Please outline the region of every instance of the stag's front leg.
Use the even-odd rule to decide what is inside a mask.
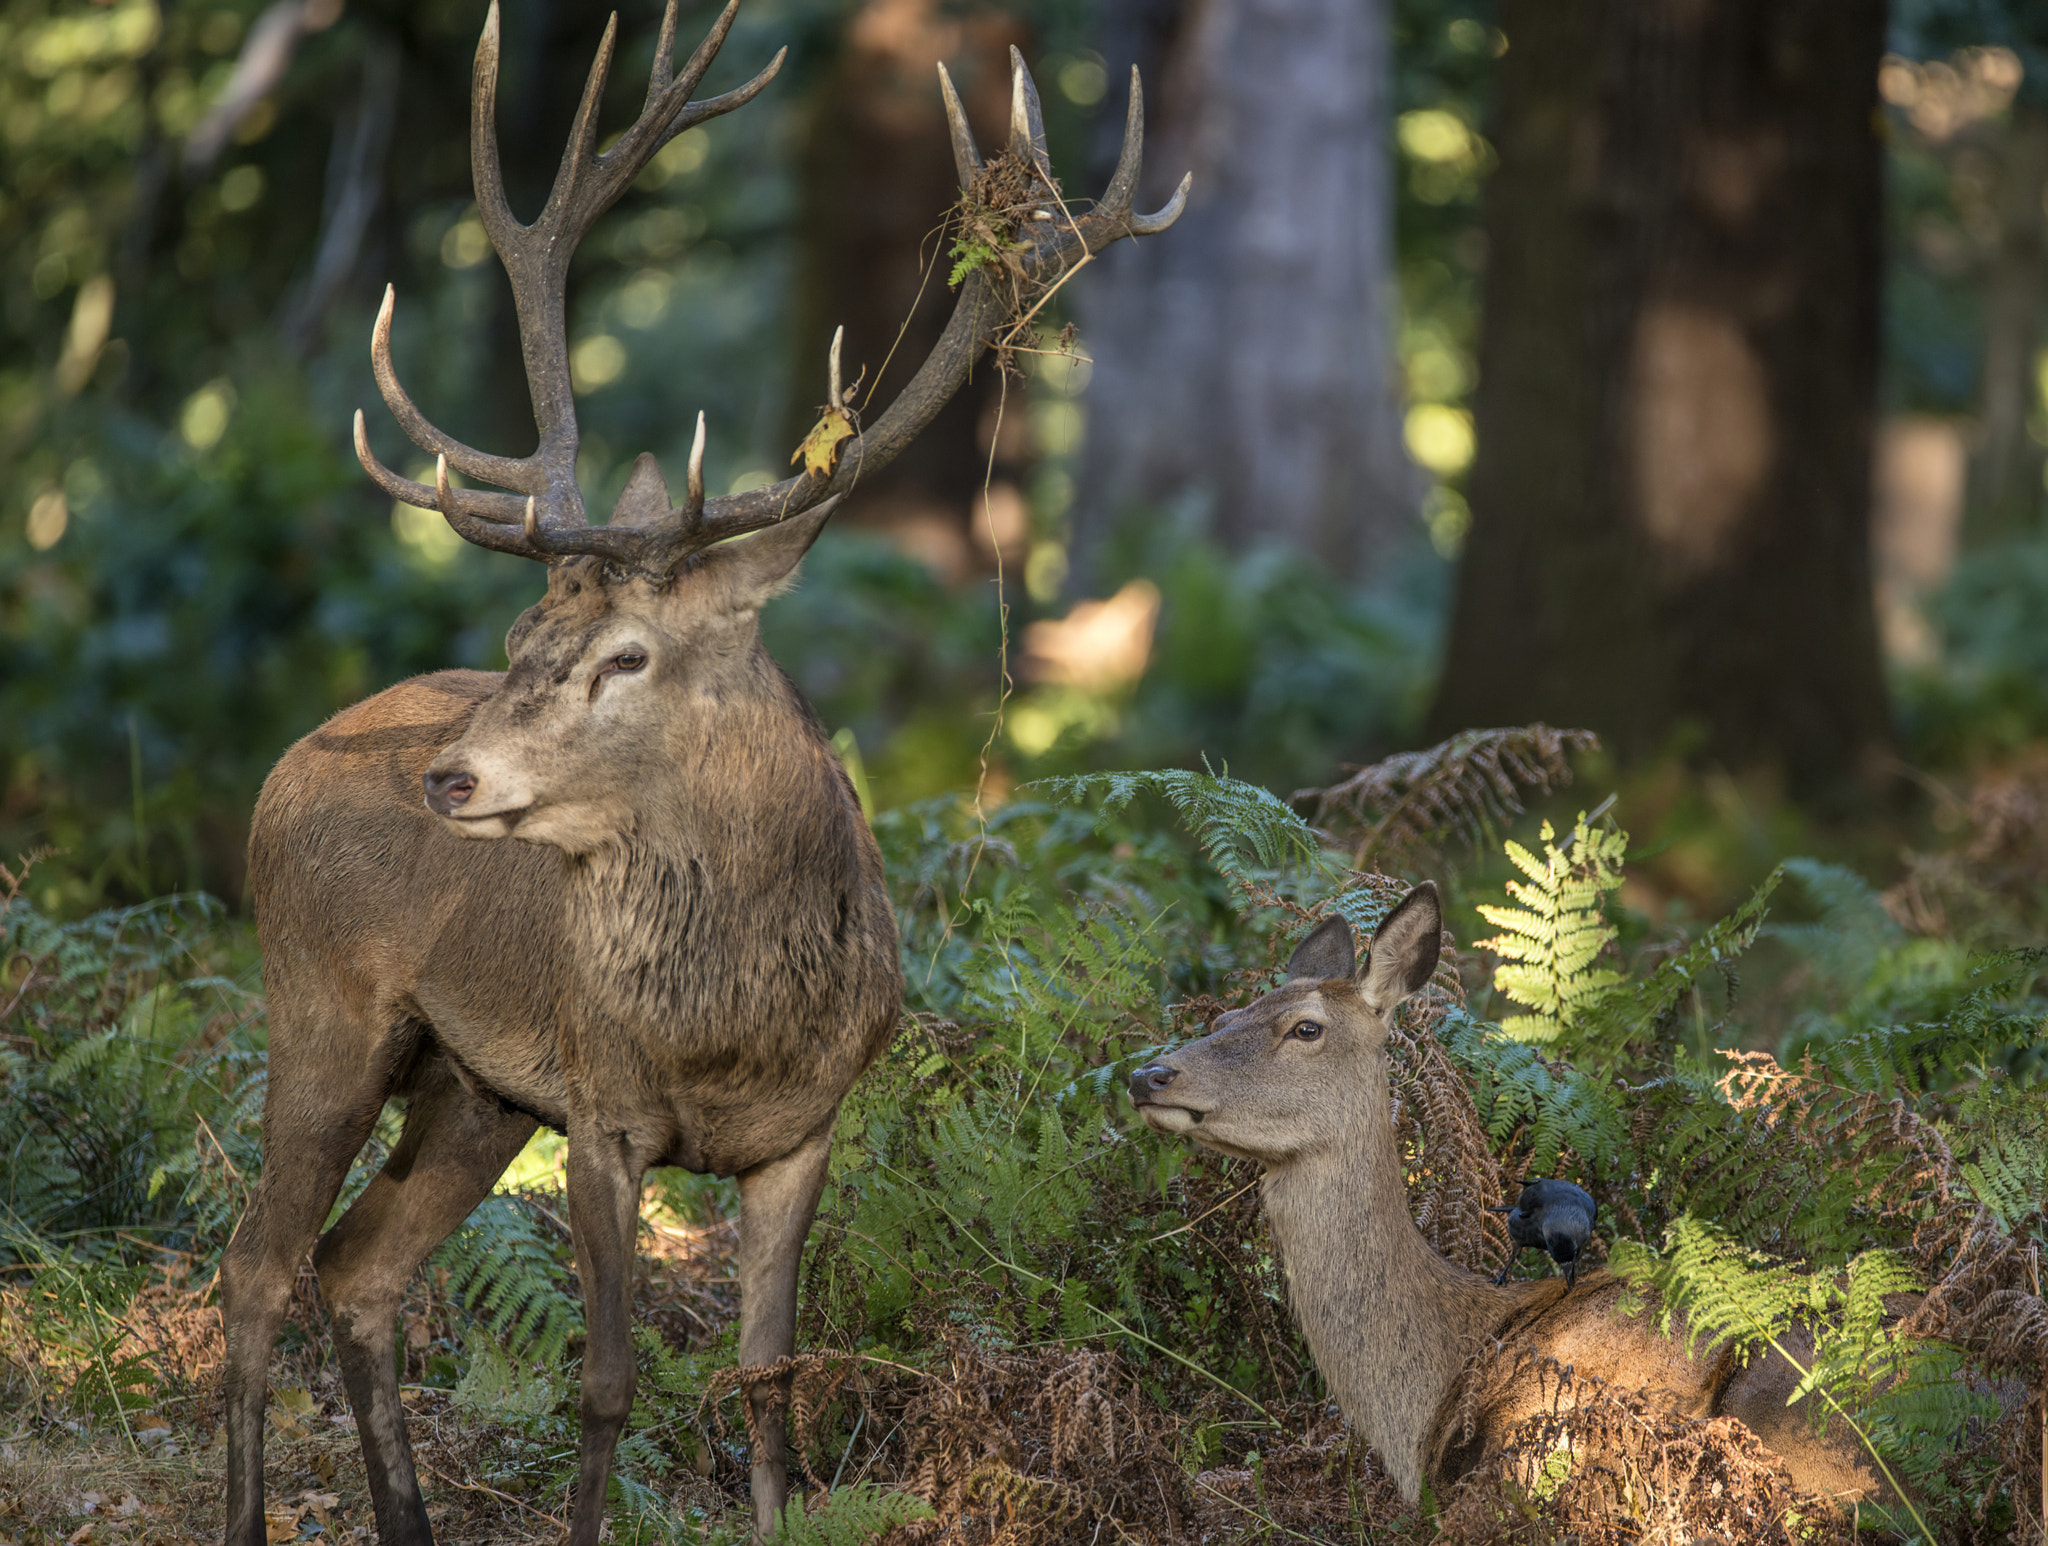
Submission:
[[[597,1546],[616,1443],[633,1405],[636,1368],[631,1339],[631,1272],[641,1184],[648,1161],[627,1132],[614,1123],[571,1114],[567,1182],[571,1229],[584,1298],[587,1327],[581,1390],[582,1427],[579,1476],[568,1546]]]
[[[738,1271],[742,1314],[740,1362],[749,1367],[769,1364],[793,1354],[798,1270],[826,1174],[833,1123],[829,1122],[788,1155],[753,1168],[739,1176],[742,1205]],[[774,1384],[764,1383],[749,1389],[750,1429],[760,1440],[750,1466],[756,1537],[767,1539],[788,1493],[784,1422],[777,1409],[788,1381],[786,1376]]]

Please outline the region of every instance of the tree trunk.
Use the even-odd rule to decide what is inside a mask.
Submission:
[[[2028,432],[2028,419],[2037,395],[2035,375],[2044,276],[2048,276],[2048,253],[2044,253],[2044,192],[2048,192],[2048,111],[2028,96],[2014,102],[2011,125],[2002,145],[1994,194],[2000,229],[1984,290],[1983,438],[1973,471],[1968,536],[1977,545],[2029,535],[2034,531],[2042,496],[2042,455]]]
[[[933,0],[866,0],[848,20],[842,52],[821,90],[804,157],[804,283],[790,443],[793,447],[814,421],[826,391],[826,354],[835,328],[844,326],[843,363],[847,382],[866,372],[861,401],[882,410],[935,345],[953,307],[942,222],[959,193],[935,65],[946,62],[982,148],[993,152],[1008,137],[1010,46],[1026,41],[1022,22],[997,10],[956,16]],[[991,558],[998,540],[1007,558],[1020,558],[1028,530],[1017,481],[1026,446],[1024,402],[1012,390],[996,425],[999,377],[991,365],[958,393],[907,451],[849,495],[840,518],[881,529],[943,574],[956,578]],[[980,501],[989,482],[989,509]]]
[[[1360,578],[1386,540],[1412,528],[1421,486],[1404,448],[1393,360],[1389,43],[1385,0],[1183,0],[1177,6],[1126,0],[1141,20],[1114,28],[1107,107],[1120,125],[1128,46],[1114,47],[1149,21],[1163,34],[1160,68],[1148,68],[1147,209],[1163,203],[1185,170],[1195,173],[1189,209],[1169,234],[1119,246],[1077,282],[1085,341],[1095,362],[1075,517],[1073,584],[1089,589],[1107,530],[1133,506],[1196,499],[1206,508],[1209,531],[1234,550],[1276,537],[1314,555],[1342,575]]]
[[[1433,731],[1541,719],[1599,729],[1624,756],[1682,744],[1731,766],[1776,768],[1807,798],[1840,793],[1887,736],[1869,564],[1870,471],[1879,332],[1881,176],[1875,81],[1884,37],[1883,0],[1505,0],[1496,143],[1501,159],[1490,186],[1473,513]]]

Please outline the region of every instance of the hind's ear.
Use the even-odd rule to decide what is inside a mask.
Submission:
[[[1287,968],[1287,982],[1319,981],[1354,975],[1356,956],[1354,938],[1348,921],[1340,914],[1334,914],[1304,939],[1291,956]]]
[[[1441,946],[1441,903],[1435,883],[1426,881],[1417,886],[1382,922],[1371,940],[1367,962],[1359,975],[1359,993],[1375,1012],[1387,1014],[1426,984],[1438,963]]]

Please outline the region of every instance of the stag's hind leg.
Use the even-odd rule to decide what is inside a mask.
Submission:
[[[537,1128],[536,1121],[464,1086],[442,1056],[429,1056],[415,1075],[401,1139],[377,1177],[317,1246],[315,1260],[360,1441],[382,1546],[429,1546],[432,1537],[408,1441],[395,1361],[395,1324],[404,1290],[418,1266],[474,1209]]]
[[[350,1022],[295,1015],[280,995],[273,1000],[271,1046],[263,1123],[263,1167],[249,1204],[222,1256],[219,1278],[227,1340],[223,1387],[228,1435],[227,1546],[264,1546],[267,1536],[263,1510],[263,1430],[270,1355],[299,1269],[382,1107],[402,1049],[360,1037]],[[336,1058],[333,1049],[368,1041],[373,1055]]]

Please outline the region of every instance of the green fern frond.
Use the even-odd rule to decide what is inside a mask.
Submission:
[[[432,1258],[449,1271],[452,1286],[466,1308],[510,1354],[543,1367],[560,1363],[570,1342],[584,1332],[581,1303],[567,1292],[573,1275],[560,1233],[542,1222],[517,1193],[500,1193],[487,1197]]]
[[[1574,1054],[1591,1066],[1611,1066],[1659,1039],[1677,1010],[1717,972],[1732,990],[1736,961],[1751,947],[1763,926],[1781,873],[1774,870],[1740,906],[1660,963],[1646,977],[1597,993],[1579,1007]]]
[[[777,1519],[776,1540],[789,1546],[864,1546],[906,1523],[933,1518],[932,1508],[922,1499],[908,1492],[887,1490],[869,1481],[830,1490],[815,1511],[806,1512],[802,1497],[792,1497]]]
[[[1475,943],[1502,958],[1494,978],[1497,989],[1533,1012],[1502,1019],[1499,1030],[1514,1040],[1542,1044],[1558,1042],[1623,979],[1620,973],[1594,964],[1617,936],[1604,911],[1605,898],[1621,885],[1620,863],[1628,842],[1625,832],[1590,829],[1582,813],[1562,850],[1548,821],[1541,826],[1541,857],[1511,840],[1504,845],[1508,857],[1528,880],[1507,882],[1507,892],[1521,907],[1480,904],[1476,910],[1502,933]]]
[[[1215,868],[1232,882],[1250,883],[1259,869],[1271,873],[1292,868],[1320,871],[1330,864],[1315,830],[1269,790],[1213,771],[1204,759],[1204,772],[1179,769],[1099,773],[1042,780],[1024,787],[1043,789],[1050,798],[1074,804],[1096,798],[1098,826],[1143,794],[1157,795],[1171,805]]]

